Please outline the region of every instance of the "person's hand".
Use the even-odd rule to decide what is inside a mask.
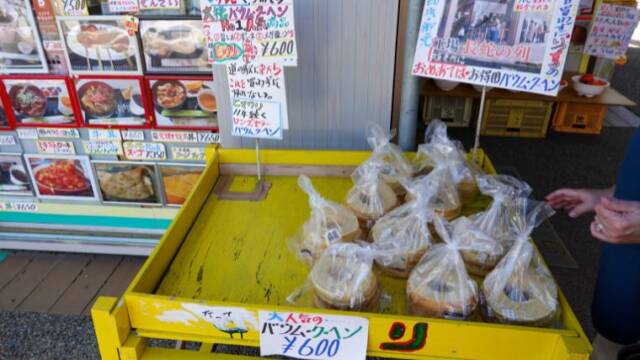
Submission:
[[[608,196],[612,194],[612,189],[597,190],[595,189],[578,189],[562,188],[547,195],[546,200],[551,207],[555,209],[562,209],[568,211],[568,215],[573,218],[578,217],[588,212],[593,211],[595,207],[603,196]]]
[[[625,201],[612,198],[604,197],[595,207],[596,216],[591,225],[591,232],[594,237],[603,241],[620,244],[629,244],[631,243],[640,244],[640,202],[634,201]]]

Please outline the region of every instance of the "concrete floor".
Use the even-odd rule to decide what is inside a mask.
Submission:
[[[550,191],[561,186],[586,187],[608,187],[615,181],[617,167],[623,156],[627,142],[634,129],[630,128],[605,128],[601,136],[578,136],[550,133],[547,140],[488,137],[482,138],[482,145],[497,166],[515,167],[520,175],[532,185],[535,198],[541,198]],[[69,316],[19,312],[0,312],[0,359],[93,359],[98,357],[91,320],[88,316],[76,315]],[[589,235],[588,225],[592,218],[588,216],[572,221],[563,214],[557,214],[551,221],[555,229],[579,265],[579,269],[551,268],[555,276],[588,334],[593,335],[589,309],[599,254],[599,243]],[[471,129],[451,130],[452,137],[462,139],[466,146],[471,145],[472,135]]]

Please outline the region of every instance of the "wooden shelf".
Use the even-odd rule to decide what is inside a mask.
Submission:
[[[491,99],[538,100],[577,103],[596,104],[611,106],[634,106],[637,104],[626,97],[610,86],[600,95],[596,97],[590,98],[579,96],[572,87],[569,74],[565,77],[569,82],[569,86],[559,92],[556,97],[542,95],[523,92],[514,92],[502,89],[494,88],[486,93],[486,98]],[[424,84],[421,94],[425,96],[446,96],[463,97],[480,98],[481,94],[468,84],[461,84],[452,90],[448,91],[444,91],[438,88],[432,80],[427,80]]]

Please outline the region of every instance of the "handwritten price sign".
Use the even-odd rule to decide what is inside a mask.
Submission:
[[[283,355],[303,359],[335,359],[340,360],[365,359],[368,339],[368,320],[364,318],[347,316],[338,316],[319,314],[311,314],[292,312],[279,312],[259,311],[260,347],[261,356],[274,355]]]
[[[198,137],[195,132],[177,131],[151,131],[151,137],[152,141],[159,142],[167,142],[190,143],[195,143],[198,141]]]
[[[166,150],[164,144],[160,143],[142,142],[125,142],[124,147],[125,157],[130,160],[166,160]]]
[[[0,210],[4,211],[27,212],[38,212],[38,207],[37,203],[33,202],[17,201],[8,201],[6,202],[0,202]]]
[[[0,135],[0,146],[5,146],[16,145],[16,141],[13,135]]]
[[[118,129],[88,129],[89,140],[121,140],[121,134]]]
[[[177,160],[201,161],[205,160],[205,148],[189,147],[181,147],[175,146],[171,148],[171,155],[172,159]]]
[[[16,131],[19,138],[22,139],[34,140],[38,139],[38,133],[37,129],[33,128],[17,128]]]
[[[37,140],[37,148],[39,153],[48,154],[56,154],[71,155],[75,154],[75,148],[73,143],[67,141],[45,140]]]
[[[43,138],[80,138],[79,133],[77,129],[50,128],[37,128],[38,137]]]
[[[140,141],[144,141],[144,132],[139,130],[122,130],[121,135],[123,140]]]
[[[144,10],[161,9],[180,9],[180,0],[139,0],[140,9]]]
[[[219,143],[219,135],[218,133],[208,132],[199,132],[197,133],[198,143],[208,143],[206,144],[215,143]]]
[[[108,155],[115,156],[123,154],[121,143],[120,141],[97,140],[95,141],[83,141],[83,146],[84,150],[87,154],[94,155]]]

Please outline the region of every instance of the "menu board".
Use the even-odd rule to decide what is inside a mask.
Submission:
[[[154,20],[140,19],[140,31],[145,69],[145,73],[172,74],[191,74],[195,73],[210,74],[212,70],[207,58],[207,40],[203,32],[201,20],[176,19],[172,20]]]
[[[158,179],[156,172],[156,166],[152,163],[130,162],[121,162],[93,161],[94,166],[99,185],[102,201],[108,203],[154,204],[161,204],[162,202],[159,192]]]
[[[136,77],[126,78],[81,77],[75,85],[82,116],[84,123],[88,125],[103,126],[132,127],[149,127],[145,109],[145,99],[143,92],[142,80]]]
[[[18,126],[23,125],[71,126],[77,125],[70,93],[70,80],[63,78],[27,77],[16,77],[3,80],[7,93],[15,121]]]
[[[241,62],[245,63],[263,61],[295,66],[297,62],[297,54],[295,36],[294,13],[293,0],[266,1],[240,0],[231,2],[224,0],[201,0],[201,7],[203,28],[208,40],[209,47],[208,51],[210,63],[219,63]]]
[[[633,7],[601,3],[598,9],[586,42],[584,52],[591,55],[611,59],[617,59],[625,54],[632,36],[640,18],[640,10]]]
[[[142,67],[139,54],[138,43],[135,33],[130,33],[125,25],[127,16],[87,16],[85,17],[57,17],[58,26],[61,31],[64,44],[65,55],[69,70],[73,74],[119,74],[123,75],[142,74]]]
[[[540,1],[510,0],[495,2],[480,0],[449,1],[445,0],[427,0],[424,7],[412,71],[414,75],[555,96],[558,92],[570,38],[577,10],[577,0]]]
[[[46,73],[48,69],[47,63],[37,27],[29,0],[3,0],[0,4],[0,34],[2,34],[0,41],[0,70],[9,73]]]
[[[288,118],[283,67],[276,63],[266,64],[257,64],[253,63],[238,65],[232,63],[227,66],[228,78],[231,99],[232,115],[232,135],[244,137],[282,139],[283,129],[288,127]]]
[[[38,197],[45,199],[74,200],[94,201],[98,200],[97,192],[89,158],[85,156],[36,155],[32,154],[24,154],[25,159],[32,183]]]
[[[20,154],[0,154],[0,195],[15,196],[32,196],[32,185],[26,169],[24,165],[23,159]]]
[[[164,196],[165,200],[168,205],[182,205],[195,186],[202,173],[204,170],[204,166],[198,165],[168,164],[158,164],[159,170],[162,181],[164,192]]]
[[[217,106],[217,100],[213,88],[213,82],[210,78],[189,77],[185,78],[173,77],[146,77],[149,83],[153,105],[155,124],[157,128],[217,129],[218,125]]]

